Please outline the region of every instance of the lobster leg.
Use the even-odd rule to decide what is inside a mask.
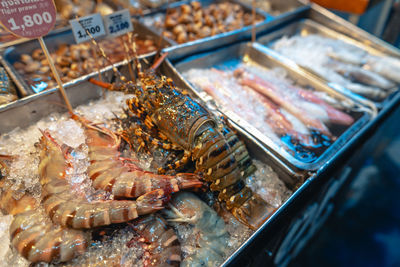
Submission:
[[[141,137],[143,136],[141,136],[136,133],[137,127],[133,127],[131,125],[130,128],[122,131],[121,136],[129,145],[133,150],[133,144],[139,144],[137,151],[139,152],[142,148],[147,150],[148,152],[148,144],[146,144],[146,140]]]
[[[135,134],[140,137],[144,139],[149,143],[151,143],[151,144],[162,148],[168,150],[182,150],[182,148],[172,143],[167,142],[162,140],[159,140],[153,137],[148,133],[143,131],[141,127],[140,129],[139,127],[135,129]]]
[[[147,152],[150,146],[154,146],[162,148],[166,150],[182,150],[181,148],[165,140],[160,140],[154,137],[153,138],[153,134],[160,134],[160,132],[151,131],[145,124],[136,117],[134,122],[129,124],[128,129],[122,131],[121,136],[132,148],[132,144],[135,143],[139,144],[138,150],[145,147],[147,148]],[[136,139],[136,142],[132,141]],[[153,129],[156,130],[156,128]]]
[[[126,102],[128,106],[130,111],[136,115],[141,121],[149,120],[147,112],[145,111],[145,107],[141,105],[137,97],[135,96],[131,97],[133,98],[127,100]]]
[[[151,118],[150,118],[145,110],[145,108],[141,105],[136,97],[133,98],[128,100],[127,99],[127,104],[129,108],[129,109],[137,118],[136,124],[140,124],[141,128],[147,130],[147,132],[153,131],[156,135],[157,133],[161,139],[166,140],[166,137],[162,135],[154,125],[152,122]],[[153,142],[154,145],[157,145],[164,148],[165,149],[170,149],[165,147],[166,146],[174,146],[172,145],[161,141],[154,138],[148,142]],[[171,149],[180,150],[180,149],[171,148]],[[148,136],[151,137],[151,135],[149,132]],[[167,145],[161,145],[165,143]],[[144,126],[143,124],[144,121]]]
[[[185,150],[184,149],[184,154],[182,158],[178,160],[173,163],[169,164],[164,167],[160,167],[158,170],[159,173],[162,174],[169,170],[172,170],[180,168],[180,167],[185,165],[188,161],[192,153],[192,152]]]

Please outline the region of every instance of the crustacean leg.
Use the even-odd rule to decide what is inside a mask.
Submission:
[[[132,98],[127,100],[129,111],[126,111],[128,117],[130,122],[131,122],[121,134],[125,141],[132,147],[132,140],[134,134],[139,145],[138,150],[145,147],[149,147],[150,145],[163,147],[163,148],[172,146],[171,149],[180,150],[181,149],[167,142],[159,140],[156,138],[152,137],[152,135],[160,133],[153,124],[151,119],[148,115],[145,107],[141,105],[138,99],[135,95],[132,95]],[[99,86],[109,90],[121,90],[115,88],[114,85],[93,79],[90,79],[89,81]],[[136,122],[133,125],[132,121]],[[158,135],[161,137],[163,135]]]
[[[106,129],[84,123],[84,127],[87,138],[87,143],[89,150],[89,156],[91,164],[88,168],[88,174],[93,182],[93,187],[97,189],[102,189],[111,192],[114,196],[119,197],[134,198],[142,195],[157,189],[161,189],[168,194],[174,192],[184,189],[200,187],[203,185],[198,176],[190,173],[180,173],[174,176],[160,175],[151,172],[138,169],[133,170],[127,166],[124,162],[119,159],[120,155],[119,150],[120,139],[112,132]]]
[[[172,228],[168,227],[167,222],[159,215],[153,214],[146,217],[143,217],[131,224],[132,228],[139,234],[140,238],[137,240],[133,239],[132,241],[135,242],[139,241],[145,243],[144,249],[146,250],[144,261],[144,266],[179,266],[181,261],[181,249],[178,238]]]
[[[154,128],[154,126],[152,123],[150,118],[149,118],[145,108],[143,105],[141,105],[137,97],[135,96],[131,97],[133,98],[127,100],[126,102],[129,109],[139,120],[145,122],[146,126],[150,128],[148,129]]]
[[[183,166],[188,163],[189,160],[191,155],[192,155],[192,152],[185,150],[184,149],[184,154],[181,159],[179,159],[174,162],[163,167],[160,167],[158,170],[159,173],[164,173],[168,171],[169,170],[175,170]]]
[[[182,150],[182,148],[172,143],[161,140],[158,139],[151,136],[152,135],[148,133],[143,131],[142,128],[137,127],[134,132],[137,136],[141,137],[146,140],[148,144],[151,144],[164,149],[169,150]]]
[[[76,196],[71,193],[71,187],[66,178],[66,171],[68,167],[62,149],[50,135],[48,132],[43,132],[40,144],[41,148],[39,169],[40,181],[42,185],[42,202],[45,209],[52,221],[60,225],[78,229],[83,228],[89,228],[116,223],[126,222],[136,218],[141,215],[154,212],[163,208],[164,201],[168,198],[165,191],[160,189],[150,192],[141,196],[135,201],[115,201],[117,200],[89,202],[84,196]],[[102,155],[99,157],[107,157],[107,155]]]
[[[139,101],[138,92],[144,93],[136,86],[124,76],[113,66],[113,70],[125,84],[119,87],[90,78],[89,81],[90,82],[106,89],[111,90],[129,92],[136,94],[130,99],[126,101],[130,111],[139,119],[147,127],[138,128],[132,132],[137,136],[140,143],[139,149],[145,146],[146,143],[158,146],[168,150],[183,150],[180,146],[171,142],[163,142],[152,136],[149,132],[152,130],[158,132],[153,123],[146,110],[155,109],[152,103],[148,101],[145,103],[149,106],[146,107]],[[151,78],[147,77],[143,71],[140,61],[137,58],[135,43],[133,41],[133,54],[135,55],[134,59],[138,72],[139,82],[144,85],[144,89],[148,93],[148,90],[156,90],[150,93],[152,94],[162,94],[158,90]],[[166,166],[158,170],[161,175],[168,170],[175,169],[185,165],[189,160],[191,152],[187,150],[184,150],[184,154],[182,158],[173,163]],[[168,53],[165,53],[159,57],[149,69],[150,72],[154,72],[168,55]],[[174,86],[172,79],[162,76],[160,87],[162,88],[162,85]],[[101,52],[103,57],[107,60],[109,60],[103,49],[102,49],[92,37],[92,42],[96,45]],[[164,137],[161,132],[158,136]],[[143,131],[147,128],[150,131]]]

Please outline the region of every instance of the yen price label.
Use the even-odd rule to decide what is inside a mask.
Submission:
[[[115,37],[119,36],[126,33],[133,31],[133,27],[128,8],[123,10],[119,11],[108,15],[104,17],[104,21],[105,25],[108,35]]]
[[[53,28],[56,21],[56,9],[53,0],[0,0],[0,22],[8,31],[17,36],[27,38],[38,38],[45,35]]]
[[[98,13],[96,13],[91,15],[72,20],[70,20],[70,22],[76,43],[79,43],[87,41],[91,39],[91,35],[94,38],[102,36],[106,34],[104,27],[103,21],[101,15]]]

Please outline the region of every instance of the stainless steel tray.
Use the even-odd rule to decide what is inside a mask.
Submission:
[[[209,49],[213,47],[213,45],[226,45],[236,41],[241,38],[250,36],[252,26],[250,25],[236,30],[219,34],[188,42],[181,44],[176,43],[175,41],[165,37],[162,37],[173,45],[171,47],[166,49],[165,51],[169,51],[169,49],[176,48],[192,47],[193,46],[200,50]],[[271,21],[272,17],[268,14],[256,8],[256,14],[263,16],[265,20],[255,25],[257,29],[258,28],[263,28],[266,23]],[[145,23],[144,20],[149,19],[153,16],[162,16],[165,14],[159,13],[154,13],[149,16],[145,16],[141,19],[139,21],[144,23],[154,31],[161,35],[161,30],[154,27]],[[232,0],[226,0],[227,2],[231,2],[236,3],[242,6],[244,10],[251,13],[252,11],[251,7],[238,1]],[[203,7],[208,6],[214,2],[213,0],[200,0]],[[224,0],[218,0],[218,2],[224,2]]]
[[[257,0],[256,3],[256,7],[272,16],[276,17],[286,13],[294,12],[297,8],[302,8],[305,4],[300,1],[296,0],[284,0],[286,1],[278,0]],[[248,5],[252,5],[252,0],[239,0],[239,1]]]
[[[13,66],[14,62],[18,61],[22,54],[30,54],[34,50],[40,47],[38,40],[29,40],[29,41],[12,46],[1,52],[0,53],[0,61],[4,66],[16,84],[19,91],[22,96],[27,96],[35,93],[30,86],[26,83],[24,79]],[[44,39],[47,46],[50,52],[54,51],[62,44],[76,44],[71,29],[63,29],[65,30],[46,36]],[[154,32],[133,19],[134,32],[138,34],[138,36],[143,38],[145,37],[153,40],[157,45],[159,42],[159,37]],[[157,52],[153,52],[141,55],[138,58],[145,58],[153,55]],[[164,40],[161,45],[166,47],[171,44]],[[64,84],[71,84],[76,83],[72,80]],[[48,90],[53,88],[49,88]]]
[[[62,99],[57,89],[51,89],[25,98],[17,101],[12,105],[0,110],[0,134],[6,133],[12,131],[15,127],[23,128],[27,127],[33,123],[54,112],[66,112],[65,108],[62,104]],[[266,164],[269,164],[290,189],[300,191],[309,183],[307,182],[303,184],[304,179],[309,177],[305,175],[301,175],[289,172],[292,171],[280,162],[275,161],[275,157],[270,157],[270,152],[249,134],[238,127],[234,125],[240,136],[245,142],[252,157]],[[102,89],[86,81],[91,77],[95,77],[97,74],[91,74],[65,86],[72,105],[75,106],[86,103],[90,100],[101,97]],[[274,221],[285,212],[288,204],[285,203],[256,231],[231,255],[227,258],[226,262],[229,262],[245,249],[259,233],[269,227],[270,223]],[[164,62],[160,67],[160,72],[167,74],[171,72],[174,80],[178,78],[171,68],[169,62]],[[110,81],[114,79],[114,75],[112,69],[103,70],[104,77],[104,81]],[[128,73],[126,64],[119,67],[122,73]],[[294,197],[299,195],[295,193],[292,197],[289,198],[288,202],[292,201]],[[14,120],[8,120],[11,116]],[[225,262],[222,266],[226,266]]]
[[[28,41],[29,39],[24,38],[20,38],[16,37],[15,38],[11,37],[9,38],[7,33],[2,33],[3,35],[4,41],[0,42],[0,50],[5,48],[6,47],[10,46],[24,42]]]
[[[385,49],[379,49],[378,47],[368,46],[368,42],[365,40],[362,42],[328,28],[308,18],[300,19],[282,27],[280,29],[258,38],[256,41],[268,47],[272,46],[280,37],[297,35],[306,36],[312,34],[316,34],[334,39],[338,39],[367,51],[369,54],[379,56],[388,55]],[[379,108],[383,106],[392,98],[394,94],[398,93],[397,91],[392,93],[382,101],[374,101],[362,96],[356,94],[347,89],[343,86],[336,83],[330,82],[325,80],[306,67],[300,66],[310,75],[312,75],[322,80],[330,86],[354,99],[356,97],[365,104],[370,106],[374,105]]]
[[[148,15],[160,12],[164,12],[168,9],[170,8],[174,8],[182,4],[187,3],[190,1],[188,0],[185,0],[181,1],[173,1],[175,2],[169,1],[157,7],[147,7],[142,5],[142,11],[136,14],[132,14],[132,17],[136,17],[137,18],[141,17],[145,15]],[[128,8],[130,7],[126,7],[124,8]]]
[[[211,97],[203,93],[193,86],[179,73],[194,68],[209,68],[215,66],[221,66],[227,61],[229,65],[234,60],[240,61],[245,55],[255,62],[267,68],[280,67],[285,69],[288,73],[288,77],[300,85],[306,85],[311,86],[317,90],[326,92],[332,96],[339,99],[345,99],[354,103],[355,106],[361,107],[360,103],[355,102],[349,98],[337,92],[320,81],[309,76],[295,68],[280,61],[270,55],[268,55],[257,49],[257,45],[251,45],[247,43],[242,43],[223,48],[212,52],[199,54],[192,54],[181,61],[173,62],[176,74],[181,80],[183,85],[190,88],[200,98],[204,101],[210,101]],[[351,113],[355,120],[354,124],[347,128],[343,127],[339,127],[334,134],[339,137],[313,161],[306,163],[296,158],[269,138],[246,121],[239,115],[225,108],[219,107],[217,108],[236,124],[247,131],[269,149],[273,151],[273,153],[297,172],[301,170],[312,171],[316,171],[333,158],[336,153],[340,150],[344,143],[348,142],[358,130],[364,126],[373,116],[373,111],[367,112],[363,111]],[[336,130],[330,127],[330,130],[334,131]],[[363,110],[369,110],[364,107]]]

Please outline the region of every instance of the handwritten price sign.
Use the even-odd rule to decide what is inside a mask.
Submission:
[[[54,3],[52,0],[0,0],[0,22],[10,32],[20,37],[31,38],[37,38],[47,34],[54,26],[56,19],[56,11]]]
[[[72,20],[70,20],[70,24],[71,24],[76,43],[79,43],[84,42],[90,40],[91,36],[94,38],[102,36],[106,34],[104,27],[103,21],[101,15],[97,13],[88,16]]]
[[[115,37],[133,31],[133,27],[130,16],[129,10],[125,9],[120,11],[107,15],[104,18],[105,25],[108,35]]]

